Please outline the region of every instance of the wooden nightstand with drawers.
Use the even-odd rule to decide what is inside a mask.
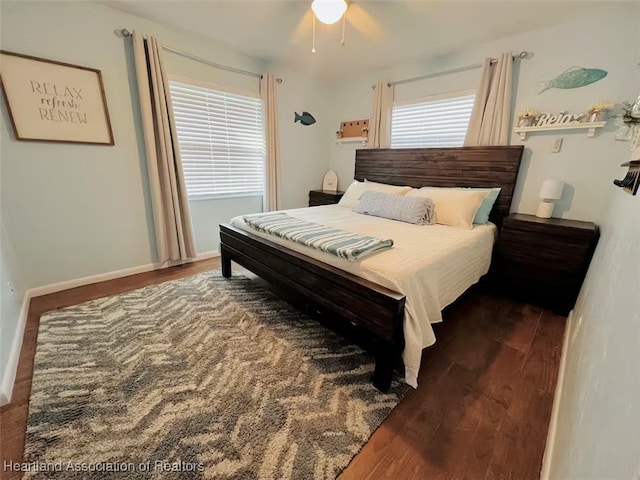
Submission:
[[[599,237],[599,229],[594,223],[555,218],[543,219],[531,215],[513,214],[504,219],[498,243],[496,259],[496,278],[500,288],[504,292],[520,299],[541,305],[565,316],[569,313],[574,306]]]
[[[342,191],[313,190],[309,192],[309,207],[322,205],[337,204],[345,193]]]

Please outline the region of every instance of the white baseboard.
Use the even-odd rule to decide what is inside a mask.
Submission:
[[[152,263],[100,274],[65,281],[29,289],[25,292],[22,306],[5,374],[0,385],[0,406],[9,403],[12,395],[26,324],[30,299],[36,297],[74,288],[105,281],[169,267],[181,264],[184,262],[167,262],[163,263]],[[193,261],[198,261],[219,256],[219,252],[215,250],[198,254]]]
[[[573,311],[571,311],[567,319],[564,335],[562,351],[559,369],[551,415],[540,477],[541,480],[549,480],[557,431],[560,405],[563,389],[566,366],[569,344],[573,329]]]
[[[179,265],[186,262],[173,261],[161,263],[151,263],[100,274],[74,279],[29,289],[28,292],[31,298],[96,283],[124,277]],[[198,254],[193,261],[198,261],[219,256],[219,252],[216,250]]]
[[[166,268],[166,266],[158,266],[151,264],[142,265],[85,277],[78,278],[47,285],[32,288],[27,291],[31,297],[36,297],[58,292],[100,282],[151,271],[160,268]]]
[[[9,403],[11,399],[17,371],[27,320],[30,300],[31,299],[27,291],[24,295],[15,334],[13,340],[10,353],[0,388],[0,406]]]
[[[197,254],[195,261],[197,261],[212,258],[221,256],[218,250],[213,250],[211,251],[205,252]]]

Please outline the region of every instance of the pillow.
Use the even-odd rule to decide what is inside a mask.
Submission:
[[[458,187],[429,187],[427,188],[442,189],[448,189],[481,191],[485,193],[486,195],[479,208],[474,218],[473,223],[476,224],[485,224],[489,222],[489,217],[493,207],[501,190],[501,187],[491,188]]]
[[[473,188],[469,190],[480,191],[484,191],[486,195],[479,208],[477,212],[473,221],[474,224],[485,224],[489,222],[489,217],[493,207],[502,188],[482,189],[478,188],[478,189]]]
[[[406,196],[410,197],[415,196],[432,198],[435,209],[435,222],[441,224],[447,225],[459,228],[469,229],[473,229],[473,220],[483,200],[487,194],[482,191],[448,188],[436,188],[424,187],[420,189],[412,189]]]
[[[432,200],[426,197],[410,197],[373,191],[365,191],[362,195],[359,204],[353,210],[358,213],[396,220],[419,225],[434,224],[434,208]]]
[[[354,208],[358,205],[361,195],[366,191],[375,191],[392,194],[403,195],[412,189],[411,187],[405,186],[398,186],[372,182],[362,182],[354,181],[348,188],[338,204],[339,205],[350,208]]]

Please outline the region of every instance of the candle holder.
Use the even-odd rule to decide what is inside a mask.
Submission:
[[[540,115],[540,112],[532,108],[527,108],[518,112],[518,127],[523,128],[534,126],[538,116]]]
[[[588,120],[591,123],[606,121],[606,113],[610,110],[614,108],[616,104],[610,101],[601,101],[593,104],[589,107],[588,112],[589,115]]]
[[[604,120],[604,115],[606,112],[606,110],[590,110],[589,113],[588,122],[592,123],[599,122]]]
[[[521,127],[528,127],[533,125],[536,118],[536,117],[526,115],[519,118],[519,122],[518,126]]]

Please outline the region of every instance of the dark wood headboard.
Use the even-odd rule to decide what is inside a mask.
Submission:
[[[401,149],[361,149],[356,151],[355,179],[361,181],[365,180],[396,185],[406,185],[416,188],[425,186],[446,187],[501,187],[501,191],[490,216],[492,222],[500,226],[504,217],[509,214],[524,146],[485,146],[479,147]]]

